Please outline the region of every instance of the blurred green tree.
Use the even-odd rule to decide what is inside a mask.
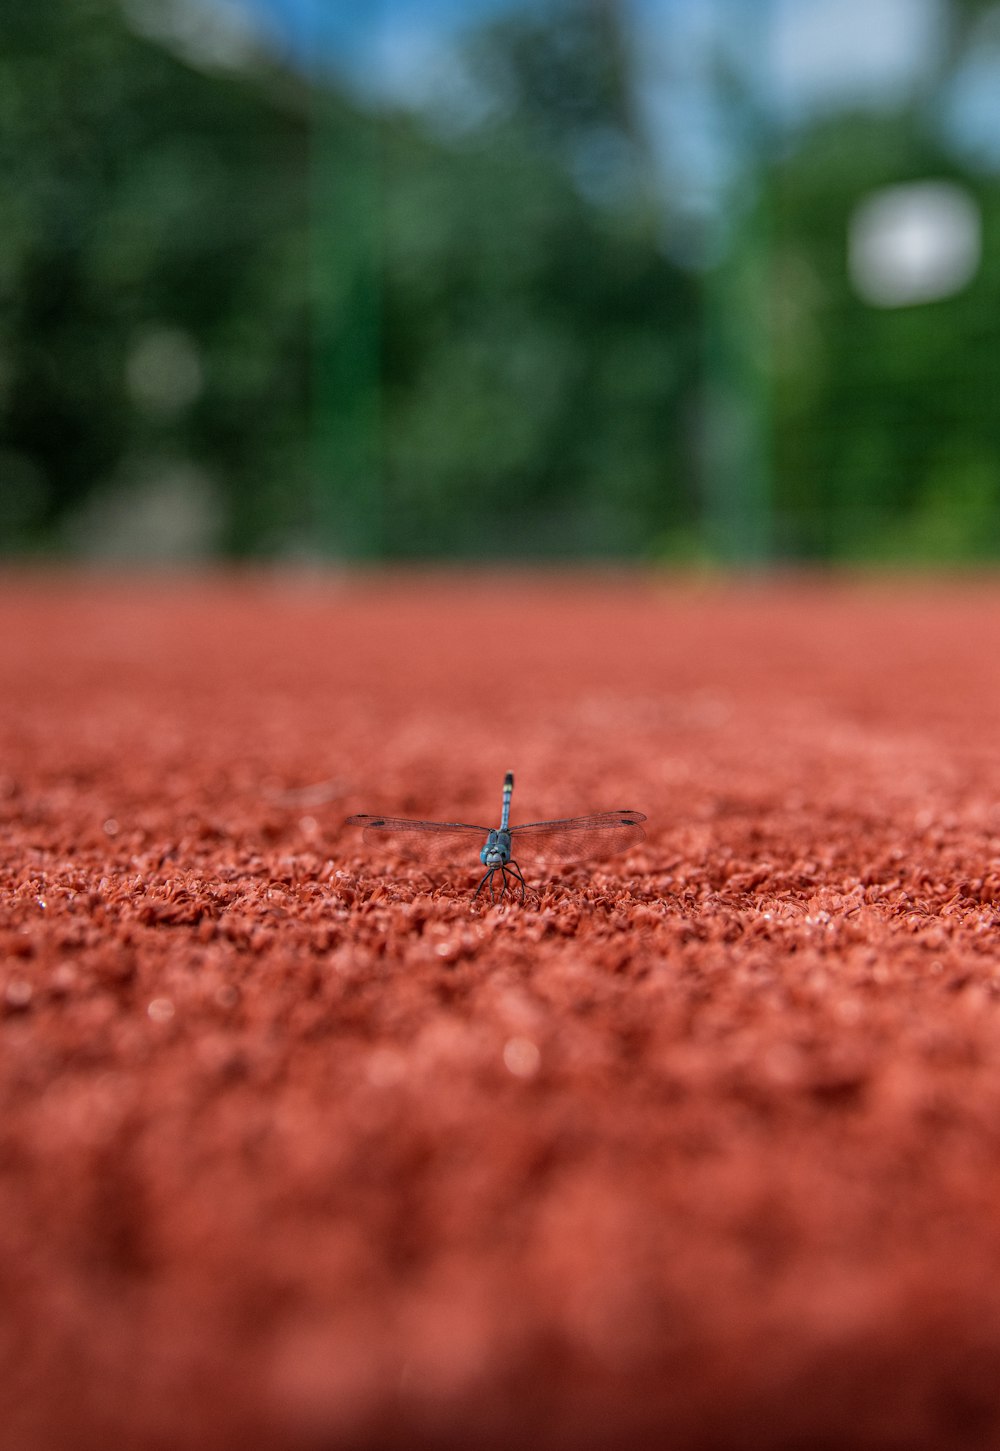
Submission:
[[[925,562],[995,558],[1000,551],[1000,422],[995,407],[997,330],[1000,300],[1000,204],[992,179],[960,168],[930,130],[902,112],[892,117],[859,114],[819,124],[770,171],[769,186],[773,209],[772,273],[774,504],[783,551],[794,556]],[[847,239],[852,213],[862,197],[885,186],[929,178],[956,181],[973,198],[981,214],[986,242],[977,274],[968,286],[951,296],[911,306],[874,306],[856,293],[849,276]]]
[[[448,99],[418,120],[400,113],[383,117],[379,139],[382,391],[378,413],[368,410],[367,426],[380,428],[381,530],[376,551],[387,555],[554,556],[643,554],[653,537],[691,529],[697,520],[689,423],[698,347],[698,284],[666,257],[652,161],[634,116],[620,18],[615,6],[566,4],[512,16],[480,32],[462,58],[462,97],[449,112]],[[342,357],[332,368],[338,378],[347,371]],[[330,225],[346,227],[350,219],[334,215]],[[355,334],[344,328],[354,356]]]
[[[265,67],[244,73],[204,73],[129,29],[122,6],[103,0],[48,0],[43,8],[0,7],[0,157],[9,188],[0,221],[2,483],[4,548],[50,545],[96,490],[131,496],[184,480],[215,496],[220,519],[212,544],[238,553],[294,528],[300,508],[287,481],[303,478],[307,465],[306,437],[308,221],[306,163],[308,100],[304,86]]]
[[[1,215],[3,547],[75,546],[101,552],[105,533],[142,552],[165,525],[172,490],[182,513],[208,497],[204,542],[233,555],[308,548],[321,522],[323,549],[350,556],[363,532],[337,526],[345,452],[374,457],[378,473],[349,505],[378,521],[368,545],[387,555],[638,553],[655,533],[697,522],[684,424],[697,336],[696,285],[663,256],[644,147],[631,115],[623,45],[613,7],[563,5],[541,20],[521,17],[482,33],[469,60],[471,82],[489,102],[479,121],[446,132],[404,114],[367,112],[264,62],[238,72],[202,71],[133,29],[112,0],[53,0],[28,25],[17,6],[0,11],[0,144],[15,203]],[[357,322],[377,330],[375,408],[348,397],[365,347]],[[377,206],[377,255],[345,245],[363,226],[358,203]],[[352,411],[374,438],[345,444],[338,414]],[[313,431],[334,439],[318,456],[326,478],[314,480]]]
[[[988,8],[977,0],[954,0],[952,44],[919,96],[894,112],[829,114],[790,133],[754,135],[729,222],[743,239],[714,270],[678,266],[664,243],[672,212],[639,115],[621,10],[609,0],[560,0],[539,10],[521,9],[473,34],[433,106],[414,112],[351,103],[323,74],[310,79],[261,56],[231,70],[191,63],[135,25],[145,6],[170,15],[169,0],[48,0],[42,10],[0,5],[0,159],[9,182],[0,227],[0,548],[250,555],[320,551],[341,557],[760,556],[767,548],[793,558],[974,559],[1000,555],[999,427],[994,406],[1000,266],[996,177],[957,162],[933,120]],[[985,244],[980,272],[962,293],[917,307],[875,308],[854,292],[846,263],[849,221],[861,197],[885,184],[931,177],[959,179],[981,210]],[[771,458],[750,450],[765,421]],[[774,525],[752,535],[766,508]]]

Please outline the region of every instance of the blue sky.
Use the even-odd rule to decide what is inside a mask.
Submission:
[[[948,0],[618,0],[635,38],[635,53],[648,73],[651,59],[670,72],[674,90],[691,92],[702,83],[706,47],[712,35],[735,34],[742,56],[754,51],[763,91],[785,120],[845,103],[890,104],[902,98],[947,42]],[[207,4],[238,6],[254,14],[281,46],[300,58],[330,60],[366,93],[408,100],[434,86],[434,73],[464,31],[495,14],[517,8],[544,9],[544,0],[202,0]],[[975,88],[980,112],[992,86],[1000,109],[996,62],[984,82],[979,65]]]
[[[413,65],[419,65],[424,42],[450,39],[492,15],[512,9],[519,0],[239,0],[248,9],[256,13],[297,55],[308,54],[313,59],[317,48],[357,76],[381,68],[385,53],[409,43],[413,45]]]
[[[692,187],[724,166],[728,139],[719,135],[710,71],[717,46],[728,41],[744,65],[750,56],[761,102],[779,125],[847,105],[891,106],[905,99],[933,70],[948,41],[949,0],[618,0],[631,33],[636,89],[654,145],[663,149],[665,166],[689,174]],[[190,38],[194,16],[215,21],[214,41],[224,47],[226,25],[236,41],[249,23],[276,49],[298,63],[330,65],[367,98],[433,108],[435,100],[461,84],[457,48],[463,32],[494,15],[517,8],[544,9],[545,0],[169,0],[124,0],[130,15],[166,39],[161,17],[173,13]],[[1000,8],[994,6],[986,15],[968,60],[944,105],[940,124],[971,161],[1000,168]]]
[[[941,39],[946,8],[942,0],[621,0],[623,12],[643,32],[683,30],[689,36],[714,26],[724,30],[745,27],[745,39],[754,39],[770,53],[764,58],[775,68],[776,78],[796,103],[850,89],[895,88]],[[489,16],[520,7],[539,9],[539,0],[430,0],[235,0],[297,51],[318,47],[350,69],[377,68],[381,58],[411,47],[412,65],[418,68],[430,45],[447,43]]]

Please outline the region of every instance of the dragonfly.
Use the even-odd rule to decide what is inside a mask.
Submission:
[[[473,901],[487,888],[491,901],[497,901],[519,884],[521,901],[525,901],[526,883],[514,854],[565,861],[604,857],[622,851],[644,839],[644,813],[626,809],[510,826],[509,821],[514,778],[509,771],[504,780],[500,827],[494,828],[455,822],[440,822],[364,814],[348,816],[344,826],[363,828],[363,840],[370,845],[396,845],[420,855],[452,860],[482,843],[478,858],[486,870],[475,892]],[[494,882],[499,872],[501,886],[497,893]]]

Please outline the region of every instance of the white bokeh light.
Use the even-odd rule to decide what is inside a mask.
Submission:
[[[850,221],[848,240],[848,261],[851,280],[860,297],[876,307],[899,307],[938,300],[957,293],[970,282],[978,270],[981,253],[981,219],[977,202],[967,190],[949,181],[928,181],[885,187],[861,200]]]

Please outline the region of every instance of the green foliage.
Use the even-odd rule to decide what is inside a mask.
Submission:
[[[681,415],[697,340],[694,286],[660,255],[650,212],[604,212],[583,200],[550,154],[504,125],[449,153],[434,149],[416,134],[400,132],[387,144],[385,166],[385,409],[387,486],[396,510],[389,546],[393,552],[636,553],[652,522],[688,521],[691,506],[677,486],[684,435]]]
[[[127,30],[118,7],[95,0],[49,0],[25,26],[19,6],[0,9],[0,146],[12,202],[0,218],[0,267],[3,449],[4,549],[51,544],[96,493],[148,487],[194,465],[223,510],[224,528],[211,543],[240,549],[287,525],[295,507],[275,497],[273,479],[302,473],[307,367],[305,96],[276,93],[264,76],[233,78],[202,75]],[[166,375],[137,391],[133,378],[145,342],[147,362],[156,369],[155,339],[169,339],[159,365]],[[181,348],[188,378],[179,398],[170,378],[170,338]]]
[[[382,118],[377,141],[378,207],[379,313],[367,322],[379,329],[380,365],[376,376],[357,301],[331,299],[324,391],[330,446],[331,532],[388,556],[642,554],[652,531],[693,524],[688,427],[698,345],[697,286],[662,253],[650,161],[628,120],[626,73],[612,13],[568,4],[544,20],[513,19],[480,36],[469,60],[483,115],[457,119],[446,136],[399,115]],[[340,236],[370,225],[370,200],[327,213],[331,239],[320,251],[332,257]],[[341,164],[342,195],[358,198],[358,146]],[[369,388],[379,392],[367,408],[357,394],[366,368]],[[378,427],[377,457],[358,435]],[[360,277],[366,261],[363,250],[353,263]]]
[[[872,308],[853,292],[845,263],[849,217],[865,192],[901,180],[960,175],[921,113],[836,115],[773,146],[758,137],[757,173],[735,187],[729,252],[714,271],[698,274],[671,262],[662,241],[669,210],[636,114],[617,7],[560,2],[522,11],[475,36],[464,62],[473,108],[443,106],[432,118],[366,110],[269,64],[233,73],[199,70],[131,30],[115,0],[46,0],[44,7],[0,6],[0,162],[9,181],[0,224],[0,550],[252,555],[321,552],[342,557],[633,556],[686,566],[761,557],[975,562],[1000,555],[995,319],[1000,313],[1000,201],[992,178],[961,177],[981,206],[987,253],[973,285],[949,300],[907,308]],[[960,23],[938,89],[962,56]],[[955,2],[954,16],[971,26],[982,5]]]
[[[994,320],[1000,313],[1000,255],[995,242],[1000,224],[1000,199],[992,182],[959,174],[953,161],[907,117],[857,117],[820,127],[770,174],[774,211],[773,306],[774,499],[786,552],[807,557],[955,561],[996,556],[1000,545],[998,473],[1000,418],[994,406],[997,338]],[[981,207],[986,248],[979,274],[963,292],[936,302],[897,308],[873,307],[855,294],[848,277],[846,239],[852,209],[866,193],[886,184],[928,178],[959,178]]]
[[[12,5],[0,13],[0,115],[5,172],[16,177],[12,206],[0,216],[0,290],[4,301],[0,548],[77,547],[100,553],[117,529],[130,549],[139,519],[186,507],[192,489],[205,493],[203,547],[244,554],[307,548],[400,555],[638,553],[652,532],[695,524],[685,430],[697,343],[696,287],[661,255],[643,148],[629,131],[626,70],[611,15],[570,6],[549,21],[512,23],[483,38],[472,64],[496,103],[481,124],[442,138],[403,116],[373,117],[277,72],[202,73],[129,30],[111,0],[51,0],[29,27]],[[179,526],[179,547],[191,548],[191,528]]]

